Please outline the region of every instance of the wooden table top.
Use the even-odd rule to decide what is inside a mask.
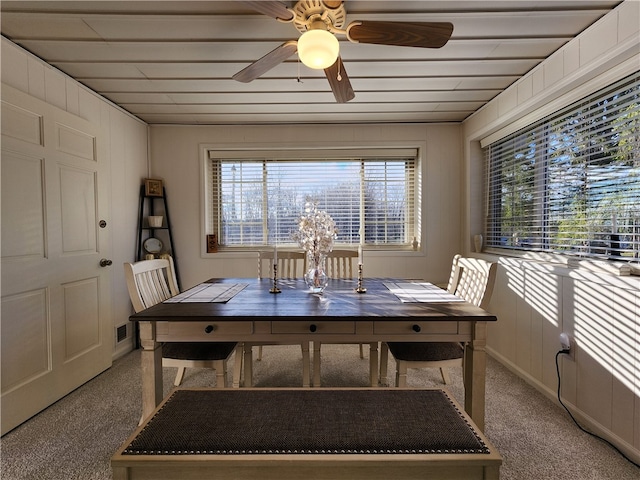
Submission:
[[[368,291],[362,295],[355,291],[357,280],[330,280],[323,294],[311,294],[302,280],[278,280],[278,286],[282,293],[277,294],[269,293],[273,283],[271,279],[237,278],[227,279],[211,279],[206,282],[240,284],[246,284],[246,287],[226,303],[161,303],[130,316],[130,321],[209,321],[214,316],[217,321],[260,320],[269,320],[272,316],[280,321],[296,321],[307,320],[311,317],[322,317],[323,321],[365,320],[374,320],[378,318],[386,321],[396,319],[419,318],[423,320],[446,321],[496,321],[496,317],[482,309],[466,302],[420,303],[403,303],[384,285],[384,281],[408,281],[395,279],[365,279],[363,285]]]

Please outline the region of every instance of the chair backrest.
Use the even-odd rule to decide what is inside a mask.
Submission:
[[[304,274],[306,265],[306,253],[299,251],[285,251],[277,250],[278,279],[295,279],[302,278]],[[273,274],[274,250],[268,250],[266,251],[259,251],[258,266],[258,278],[272,278]]]
[[[495,281],[497,269],[497,263],[475,258],[466,258],[458,254],[453,258],[452,268],[447,291],[454,294],[479,307],[486,309],[490,301]]]
[[[326,272],[329,278],[338,279],[348,279],[355,278],[357,275],[354,265],[357,261],[358,256],[358,252],[354,250],[333,250],[328,254],[326,262]]]
[[[170,256],[168,259],[159,259],[139,261],[134,263],[124,263],[125,276],[130,297],[135,311],[139,312],[178,294],[179,292],[175,275],[173,260]]]

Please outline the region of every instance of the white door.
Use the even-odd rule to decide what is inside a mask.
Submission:
[[[109,225],[101,227],[101,220],[108,219],[109,168],[98,127],[84,120],[10,87],[2,84],[1,231],[1,314],[0,318],[1,390],[1,433],[4,434],[110,366],[113,349],[113,332],[110,311],[110,266],[101,267],[101,259],[109,259]]]

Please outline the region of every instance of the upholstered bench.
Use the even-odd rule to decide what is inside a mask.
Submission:
[[[137,429],[111,459],[114,480],[159,479],[251,479],[268,480],[303,479],[386,480],[421,479],[498,479],[501,457],[458,405],[445,391],[437,389],[178,389],[174,390],[149,419]]]

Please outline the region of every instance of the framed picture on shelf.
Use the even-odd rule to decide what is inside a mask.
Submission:
[[[216,253],[218,250],[217,235],[215,234],[208,234],[206,235],[207,245],[207,253]]]
[[[163,183],[161,179],[144,179],[145,191],[145,195],[155,197],[163,197]]]

